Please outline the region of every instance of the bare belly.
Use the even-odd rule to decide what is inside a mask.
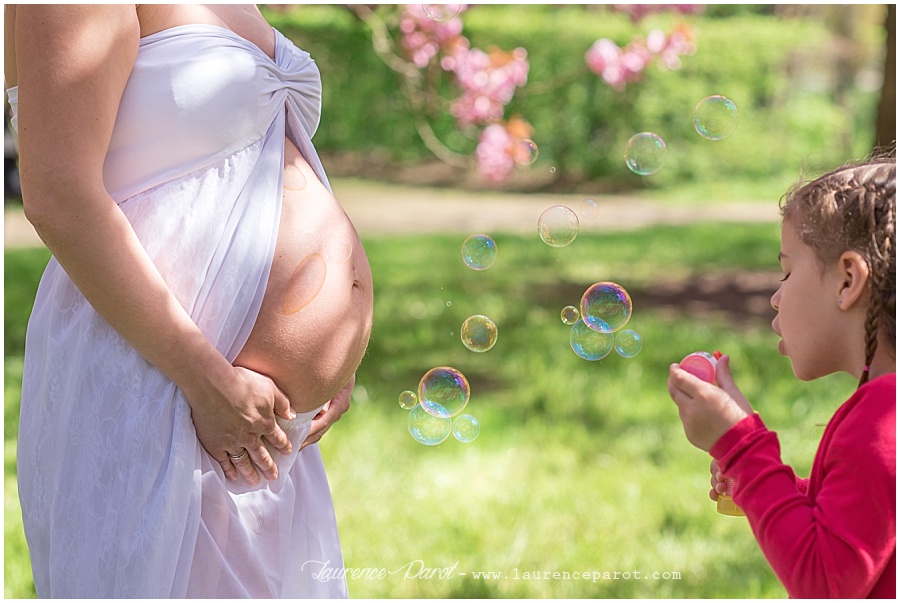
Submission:
[[[366,255],[355,229],[341,206],[318,179],[295,145],[286,138],[285,148],[284,195],[279,229],[271,271],[259,315],[247,342],[234,363],[269,376],[286,394],[297,413],[313,410],[331,399],[351,378],[364,355],[371,331],[373,307],[373,289],[371,273]]]

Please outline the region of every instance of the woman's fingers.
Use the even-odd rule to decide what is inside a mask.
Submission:
[[[259,476],[248,452],[246,449],[236,454],[228,453],[229,460],[234,467],[249,485],[255,485],[259,483]]]
[[[285,455],[290,455],[292,450],[292,445],[288,437],[282,428],[273,419],[271,427],[263,436],[276,450]],[[271,459],[264,447],[262,449],[270,461]]]
[[[278,476],[278,471],[277,466],[265,446],[261,444],[251,450],[249,455],[255,465],[260,469],[267,480],[275,480]],[[251,485],[255,485],[254,481]]]

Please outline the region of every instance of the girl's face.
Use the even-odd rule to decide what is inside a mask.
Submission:
[[[778,312],[772,323],[773,330],[782,338],[778,345],[779,352],[790,359],[794,373],[800,380],[811,380],[840,370],[846,353],[847,331],[846,321],[839,308],[840,276],[837,266],[822,268],[816,257],[814,250],[800,240],[790,220],[784,219],[782,226],[780,260],[784,275],[781,285],[771,299],[771,305]]]

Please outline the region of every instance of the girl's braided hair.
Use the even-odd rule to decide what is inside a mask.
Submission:
[[[800,183],[787,193],[780,204],[783,219],[790,218],[802,242],[812,247],[823,266],[837,260],[843,252],[850,250],[858,252],[866,261],[870,274],[870,295],[865,326],[865,367],[859,385],[868,382],[869,371],[878,343],[879,330],[895,354],[896,258],[895,216],[896,180],[896,163],[894,151],[890,150],[887,155],[875,157],[864,163],[840,167],[810,182]]]

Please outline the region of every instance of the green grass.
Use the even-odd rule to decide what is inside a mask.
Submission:
[[[364,242],[375,277],[375,318],[371,344],[359,370],[352,410],[327,435],[321,445],[332,489],[347,568],[382,568],[394,572],[381,579],[350,579],[350,596],[357,598],[480,597],[673,597],[786,597],[758,548],[745,520],[718,515],[709,497],[709,456],[688,444],[664,384],[668,364],[697,349],[720,349],[731,354],[736,381],[781,440],[785,461],[807,474],[824,424],[854,385],[841,375],[806,384],[798,382],[777,350],[766,315],[733,322],[727,313],[653,307],[646,300],[656,284],[711,274],[777,270],[778,230],[774,225],[716,225],[650,228],[626,233],[581,235],[569,248],[549,248],[536,237],[497,235],[499,259],[489,271],[467,270],[459,257],[463,236],[368,237]],[[36,270],[46,259],[46,251],[6,251],[7,285],[5,575],[7,597],[33,597],[15,487],[14,448],[22,349],[10,349],[10,341],[21,341],[29,307],[10,307],[10,300],[33,297]],[[583,360],[573,354],[558,312],[598,280],[616,280],[631,292],[635,311],[628,325],[642,334],[644,350],[632,360],[614,355],[596,363]],[[400,391],[414,389],[423,373],[438,364],[456,366],[468,376],[473,394],[467,410],[481,421],[481,436],[469,445],[451,439],[433,448],[416,443],[407,432],[405,411],[396,403]],[[497,345],[483,355],[467,351],[459,340],[459,324],[475,312],[489,315],[500,329]],[[422,568],[454,567],[449,579],[413,577]],[[553,572],[600,572],[599,580],[553,579]],[[653,579],[652,572],[678,572],[680,579]],[[497,578],[475,579],[470,572],[500,572]],[[526,572],[548,572],[547,579],[522,579]]]

